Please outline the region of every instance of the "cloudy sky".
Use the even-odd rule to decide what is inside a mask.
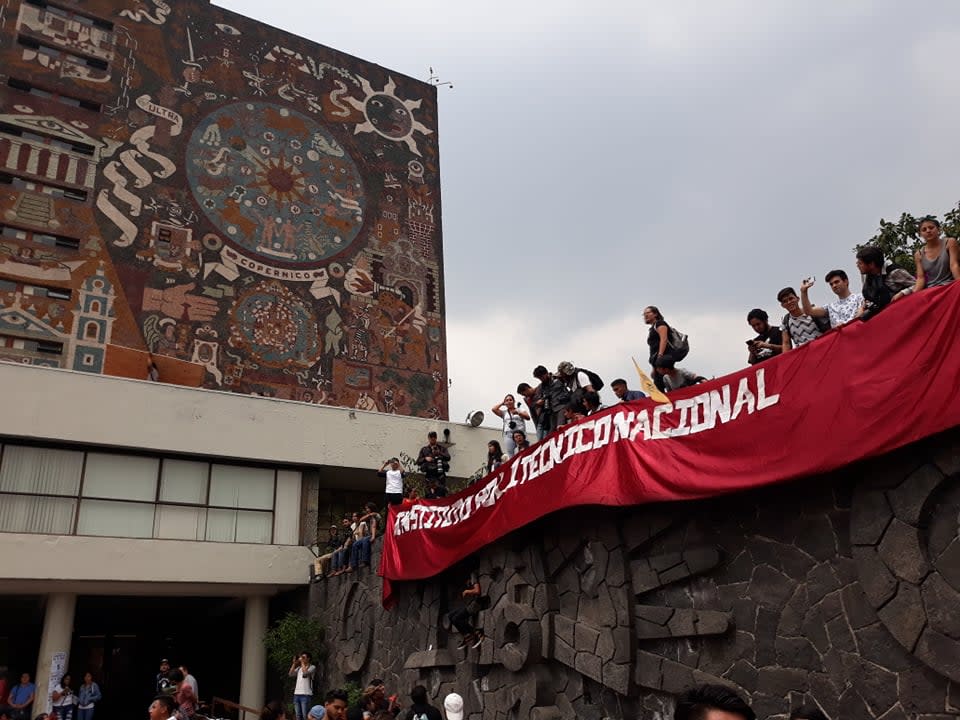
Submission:
[[[960,10],[955,1],[856,0],[799,2],[768,0],[542,2],[493,0],[472,4],[435,0],[333,3],[292,0],[217,0],[219,5],[425,81],[431,66],[455,88],[440,90],[440,137],[451,417],[460,421],[471,408],[488,409],[541,363],[552,367],[565,358],[596,371],[608,382],[619,375],[634,379],[629,357],[647,354],[641,309],[651,303],[691,338],[692,351],[684,365],[707,376],[719,375],[745,366],[748,310],[759,306],[779,318],[776,291],[815,274],[814,302],[831,300],[822,276],[833,267],[846,269],[859,291],[851,247],[872,235],[881,217],[894,218],[902,211],[943,213],[960,199],[960,102],[955,69],[960,46]]]

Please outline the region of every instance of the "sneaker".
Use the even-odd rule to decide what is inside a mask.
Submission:
[[[465,649],[469,643],[470,645],[471,639],[467,636],[463,636],[461,640],[456,649],[459,650]]]
[[[485,637],[482,631],[477,631],[475,639],[471,647],[474,649],[478,648],[482,643]]]

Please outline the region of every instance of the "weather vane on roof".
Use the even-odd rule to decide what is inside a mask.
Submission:
[[[428,82],[436,87],[445,86],[451,89],[453,88],[452,82],[448,81],[441,81],[439,77],[431,66],[429,70],[430,75],[428,79]]]

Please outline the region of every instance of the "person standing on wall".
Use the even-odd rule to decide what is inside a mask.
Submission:
[[[385,478],[385,506],[402,504],[403,496],[403,475],[398,458],[394,457],[386,461],[382,466],[378,472],[379,477]]]
[[[311,664],[311,654],[305,651],[294,657],[289,673],[289,677],[296,677],[294,692],[294,702],[297,720],[306,720],[310,709],[314,692],[312,682],[316,669],[315,665]]]

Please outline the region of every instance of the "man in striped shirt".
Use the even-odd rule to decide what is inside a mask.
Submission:
[[[798,347],[820,336],[829,326],[829,322],[804,314],[800,307],[798,295],[793,287],[785,287],[778,293],[777,298],[781,305],[787,312],[783,319],[781,326],[782,332],[782,351],[786,352],[793,348]]]

